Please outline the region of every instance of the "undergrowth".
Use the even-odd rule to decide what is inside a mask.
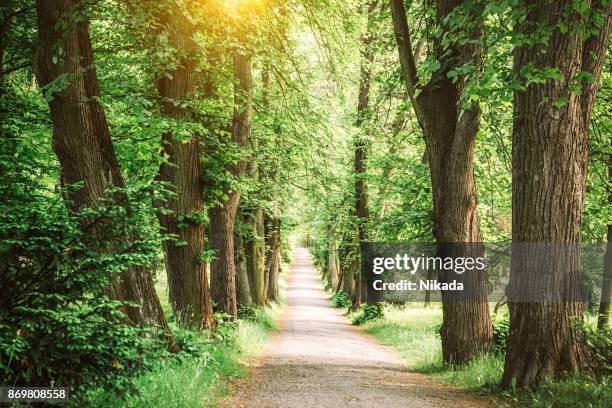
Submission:
[[[361,325],[374,320],[381,319],[384,317],[384,306],[380,303],[376,303],[374,304],[368,304],[364,305],[360,308],[359,312],[352,320],[352,325]]]
[[[365,330],[375,336],[383,343],[396,349],[407,365],[409,369],[426,374],[441,382],[459,387],[480,394],[485,394],[495,400],[496,405],[514,407],[579,407],[602,408],[609,406],[612,393],[612,387],[605,373],[602,378],[594,379],[586,375],[570,377],[554,382],[544,382],[534,389],[502,391],[498,386],[503,372],[504,358],[503,352],[508,331],[507,316],[503,314],[493,317],[495,339],[496,343],[491,352],[479,356],[466,365],[459,367],[442,364],[441,346],[438,331],[442,318],[442,313],[439,307],[426,308],[415,306],[402,307],[386,307],[384,318],[372,321],[364,326]],[[599,353],[610,353],[604,346],[610,341],[609,337],[598,335],[594,335],[592,330],[585,329],[588,342],[594,343]]]
[[[237,322],[220,322],[218,330],[213,334],[205,332],[200,333],[174,328],[174,333],[182,349],[181,353],[152,363],[152,368],[133,379],[133,392],[121,394],[112,393],[102,388],[90,390],[79,398],[78,406],[118,408],[128,407],[170,407],[183,408],[216,406],[216,400],[227,393],[226,383],[230,380],[243,377],[245,373],[245,362],[255,358],[262,350],[275,328],[275,317],[278,313],[280,306],[275,305],[265,308],[253,309],[248,313],[248,317]]]
[[[346,292],[341,291],[333,294],[330,298],[331,303],[332,307],[337,308],[346,308],[350,306],[351,306],[351,300],[349,296]]]

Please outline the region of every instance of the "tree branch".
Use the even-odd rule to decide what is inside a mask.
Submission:
[[[416,85],[418,81],[415,59],[413,53],[411,40],[405,8],[402,0],[390,0],[391,9],[395,35],[398,44],[399,56],[402,73],[406,82],[407,88],[410,98],[414,103]]]
[[[588,38],[584,43],[582,61],[582,71],[590,73],[594,79],[590,82],[583,81],[582,87],[581,104],[584,123],[588,126],[591,118],[593,103],[597,92],[597,88],[603,65],[609,40],[612,23],[612,2],[608,2],[606,6],[602,0],[593,2],[592,6],[595,12],[601,12],[603,17],[603,23],[597,34]]]

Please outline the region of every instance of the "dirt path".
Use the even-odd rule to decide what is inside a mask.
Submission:
[[[403,364],[395,354],[355,328],[351,326],[340,310],[331,308],[308,253],[305,249],[297,249],[294,253],[294,261],[287,289],[288,304],[281,322],[281,329],[269,345],[258,365],[252,369],[251,378],[235,384],[233,396],[221,405],[227,407],[289,407],[293,408],[312,407],[369,407],[489,407],[485,400],[462,393],[458,390],[435,383],[422,375],[405,371]]]

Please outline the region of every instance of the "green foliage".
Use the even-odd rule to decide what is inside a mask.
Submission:
[[[493,330],[494,350],[499,353],[504,353],[506,349],[510,326],[509,318],[505,318],[493,321]]]
[[[46,112],[29,91],[7,84],[1,98],[12,96],[14,108],[22,110],[21,116],[8,115],[8,119],[1,122],[0,167],[0,195],[4,198],[0,203],[0,287],[6,288],[0,300],[0,372],[3,385],[69,386],[74,393],[95,385],[110,390],[129,390],[131,375],[149,366],[149,361],[167,353],[160,335],[155,328],[138,328],[130,324],[123,310],[134,305],[108,299],[105,289],[118,273],[134,265],[154,266],[161,241],[158,234],[143,230],[143,218],[151,217],[150,194],[157,189],[151,185],[111,191],[98,207],[74,212],[67,209],[71,205],[63,197],[80,186],[66,186],[63,190],[56,186],[56,164],[50,152],[49,134],[38,112]],[[134,212],[127,215],[124,203],[131,202]],[[144,237],[127,243],[124,236]]]
[[[593,374],[599,378],[609,378],[612,374],[612,329],[607,325],[599,329],[593,323],[586,321],[575,322],[576,329],[577,327],[588,350],[588,363]]]
[[[274,320],[280,310],[277,308],[257,308],[254,319],[240,320],[237,324],[227,325],[223,323],[222,331],[233,333],[231,341],[216,339],[206,332],[198,333],[173,327],[176,339],[183,351],[168,358],[163,358],[152,361],[148,370],[141,373],[133,378],[131,392],[122,394],[111,393],[100,387],[88,390],[81,398],[78,406],[115,408],[168,407],[187,408],[203,406],[215,406],[215,400],[227,393],[226,382],[246,376],[245,364],[258,355],[262,351],[275,327]]]
[[[439,381],[481,394],[485,394],[493,398],[496,406],[543,407],[565,407],[582,406],[596,408],[605,408],[612,388],[609,382],[606,378],[596,380],[587,376],[563,378],[555,382],[545,382],[532,389],[501,391],[498,386],[503,372],[504,358],[502,353],[486,353],[476,357],[467,364],[459,367],[442,364],[441,347],[437,332],[442,316],[441,308],[436,306],[426,308],[419,305],[400,308],[388,308],[384,319],[375,320],[365,326],[365,330],[377,337],[379,341],[396,349],[409,369],[424,373]],[[507,319],[500,319],[494,326],[496,333],[504,333]],[[604,337],[610,338],[608,333],[600,333]],[[609,347],[604,353],[609,353]]]
[[[116,274],[135,264],[162,270],[161,237],[151,199],[163,201],[170,187],[153,184],[160,165],[169,159],[160,135],[171,131],[181,143],[196,139],[202,148],[203,192],[207,207],[225,200],[230,189],[240,189],[241,210],[262,209],[269,214],[280,208],[283,230],[283,260],[289,261],[287,234],[294,229],[311,247],[318,266],[324,271],[330,256],[337,256],[343,270],[356,271],[360,263],[355,202],[354,139],[365,140],[367,156],[364,178],[368,184],[370,222],[365,227],[371,241],[433,240],[431,183],[423,134],[404,92],[389,9],[383,6],[371,22],[363,18],[362,2],[251,2],[251,7],[233,9],[237,2],[165,1],[134,4],[110,0],[83,3],[76,17],[89,17],[102,103],[128,189],[115,191],[98,209],[71,214],[62,195],[72,187],[62,186],[52,146],[49,110],[30,72],[36,36],[36,17],[31,1],[11,0],[0,6],[3,17],[17,12],[0,39],[4,74],[0,81],[0,284],[4,289],[0,304],[0,375],[9,382],[22,385],[32,381],[85,388],[98,383],[96,406],[194,406],[210,400],[211,388],[224,373],[237,374],[236,349],[261,339],[274,326],[273,320],[259,309],[241,308],[239,324],[217,314],[218,332],[211,334],[174,329],[182,353],[168,356],[153,330],[129,327],[121,310],[129,306],[106,298],[103,290]],[[449,78],[462,90],[460,109],[478,102],[483,115],[475,144],[474,165],[481,232],[485,241],[508,241],[511,235],[511,176],[512,92],[550,81],[568,85],[550,104],[563,109],[594,77],[586,72],[576,72],[574,78],[565,78],[559,67],[527,66],[515,73],[511,58],[514,47],[542,47],[553,32],[590,38],[603,23],[603,13],[582,0],[571,1],[551,26],[542,22],[528,34],[515,29],[527,11],[518,1],[464,1],[440,23],[430,2],[411,2],[407,9],[414,45],[422,44],[422,51],[416,62],[422,85],[431,79]],[[461,368],[442,367],[436,325],[440,323],[439,309],[423,310],[405,320],[382,319],[382,307],[366,305],[355,319],[359,324],[375,319],[368,327],[402,348],[412,365],[445,381],[475,388],[498,382],[508,330],[508,320],[495,321],[495,351]],[[582,240],[602,243],[612,216],[610,201],[610,59],[608,55],[593,113]],[[229,142],[234,103],[231,52],[253,53],[254,109],[250,144],[244,149]],[[593,384],[584,379],[569,379],[556,385],[547,384],[530,394],[508,394],[521,403],[566,406],[578,401],[589,404],[609,389],[608,383]],[[156,86],[158,79],[171,76],[183,59],[196,63],[197,84],[194,90],[167,103],[190,111],[181,120],[165,116]],[[370,100],[363,125],[355,128],[360,57],[360,39],[366,27],[373,31]],[[595,372],[609,375],[610,334],[584,326],[583,335],[592,352]],[[169,35],[182,27],[160,21],[160,14],[188,16],[195,51],[171,43]],[[470,43],[483,57],[477,66],[450,49]],[[179,215],[180,228],[192,223],[207,224],[206,210],[195,215]],[[227,169],[243,160],[249,161],[246,177],[233,177]],[[347,307],[351,300],[341,292],[330,299],[335,306]],[[130,246],[108,244],[127,234],[138,237]],[[129,215],[115,198],[127,195],[134,211]],[[106,393],[106,389],[135,390],[124,397]],[[483,23],[483,37],[473,39],[474,23]],[[211,261],[213,252],[204,250],[199,261]],[[601,283],[601,275],[589,276],[591,286]],[[434,41],[442,44],[442,53],[431,52]],[[69,78],[63,77],[53,86],[65,87]],[[245,240],[261,239],[245,229]]]
[[[130,325],[122,309],[136,305],[110,300],[105,294],[105,289],[118,273],[133,265],[150,264],[154,253],[149,252],[158,245],[147,241],[137,241],[129,246],[109,245],[135,226],[127,227],[132,221],[127,217],[123,206],[109,201],[96,208],[74,213],[67,210],[64,202],[59,197],[49,203],[44,196],[23,196],[11,186],[0,185],[0,189],[7,199],[0,204],[0,286],[7,288],[0,302],[0,366],[5,384],[24,385],[47,385],[68,386],[74,389],[95,384],[110,388],[126,389],[128,382],[127,376],[145,366],[148,357],[164,351],[164,345],[155,329],[138,328]]]
[[[547,407],[570,407],[607,408],[609,405],[609,399],[612,392],[612,386],[607,378],[600,381],[594,381],[590,378],[577,376],[575,377],[567,377],[555,382],[551,381],[545,381],[535,388],[521,391],[513,390],[499,393],[499,400],[508,402],[510,406],[516,406],[532,408]]]
[[[337,308],[346,308],[350,306],[352,302],[351,301],[350,297],[346,292],[340,291],[335,293],[330,297],[330,299],[332,307]]]
[[[256,317],[256,308],[255,308],[251,306],[243,305],[239,305],[238,310],[238,318],[244,320],[254,320]]]
[[[374,320],[381,319],[384,317],[384,308],[382,303],[377,303],[373,304],[367,304],[362,306],[359,312],[359,314],[352,319],[352,325],[361,325]]]

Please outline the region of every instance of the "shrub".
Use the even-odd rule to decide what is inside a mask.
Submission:
[[[158,355],[166,353],[160,334],[155,328],[139,328],[131,326],[122,310],[137,305],[111,300],[105,294],[105,289],[116,274],[133,265],[152,264],[160,243],[154,239],[133,241],[128,245],[119,245],[116,237],[140,236],[137,231],[143,212],[136,206],[133,215],[126,214],[125,208],[109,199],[96,208],[70,212],[61,192],[49,190],[42,183],[43,177],[33,177],[28,167],[37,160],[33,154],[30,160],[12,161],[7,151],[0,149],[0,170],[5,172],[0,184],[0,269],[0,285],[3,289],[0,299],[0,376],[3,385],[22,386],[67,386],[74,392],[95,384],[110,389],[128,390],[132,373],[143,368]],[[125,190],[115,195],[132,199],[137,192]],[[142,191],[147,198],[149,193]]]
[[[351,306],[352,302],[348,294],[344,292],[340,291],[332,295],[330,299],[332,307],[337,308],[345,308]]]
[[[497,353],[504,353],[506,349],[507,341],[509,333],[510,326],[509,317],[504,318],[493,322],[493,340],[494,342],[493,347],[493,351]]]
[[[384,316],[384,308],[382,303],[374,303],[376,304],[366,305],[362,306],[360,313],[352,320],[352,325],[361,325],[367,322],[383,318]]]
[[[243,305],[239,305],[237,314],[239,319],[246,320],[255,320],[257,316],[256,315],[256,308],[249,306]]]

